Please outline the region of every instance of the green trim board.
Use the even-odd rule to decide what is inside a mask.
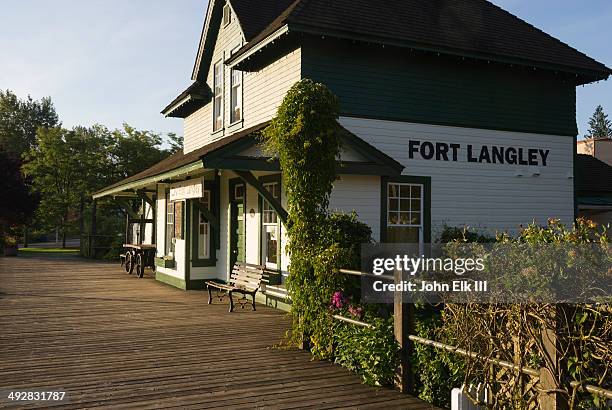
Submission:
[[[574,84],[551,72],[529,70],[441,56],[412,53],[401,53],[390,59],[388,50],[331,40],[324,42],[306,40],[302,49],[302,77],[326,84],[338,97],[341,102],[341,116],[348,116],[460,127],[566,136],[577,136],[577,129],[575,117],[576,91]]]
[[[205,289],[205,279],[197,280],[186,280],[175,277],[158,271],[156,271],[155,278],[157,281],[174,287],[185,291],[190,290],[200,290]]]
[[[277,213],[281,221],[286,224],[288,220],[288,214],[286,210],[282,207],[282,204],[267,191],[256,177],[249,171],[233,170],[246,184],[250,185],[257,191],[259,195],[263,196]]]
[[[227,169],[238,171],[280,171],[280,165],[277,159],[266,157],[257,157],[240,155],[246,150],[259,144],[257,133],[253,133],[246,137],[230,143],[203,156],[202,160],[206,168]],[[338,172],[346,174],[379,175],[400,175],[404,168],[402,164],[383,152],[379,150],[348,130],[338,125],[343,145],[349,147],[365,158],[364,162],[344,161],[338,161]]]
[[[427,176],[398,176],[396,177],[381,177],[381,204],[380,208],[381,212],[380,217],[380,242],[385,243],[387,239],[387,217],[388,183],[399,183],[418,184],[423,185],[424,189],[423,208],[423,240],[425,244],[431,243],[431,177]]]

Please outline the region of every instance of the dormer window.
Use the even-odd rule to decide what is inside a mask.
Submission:
[[[214,83],[213,88],[214,88],[213,111],[213,131],[220,130],[223,126],[223,65],[222,61],[220,61],[214,65]]]
[[[231,23],[232,15],[231,9],[229,5],[230,4],[225,4],[223,8],[223,26],[226,26]]]

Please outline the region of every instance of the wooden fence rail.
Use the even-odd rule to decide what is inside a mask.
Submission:
[[[420,343],[467,357],[479,359],[509,370],[516,371],[534,378],[541,378],[543,369],[536,369],[529,367],[519,366],[514,363],[494,358],[485,357],[478,353],[465,350],[458,347],[423,338],[415,335],[413,307],[411,303],[403,303],[401,292],[397,292],[394,301],[394,332],[400,347],[400,368],[398,377],[399,383],[396,387],[403,392],[411,392],[413,384],[410,363],[410,357],[413,352],[413,343]],[[580,391],[607,398],[612,400],[612,391],[593,385],[586,385],[573,381],[570,386]],[[374,277],[378,279],[394,281],[398,284],[401,280],[401,273],[397,272],[394,276],[386,275],[375,275],[371,273],[340,268],[339,273],[362,277]],[[362,327],[373,328],[372,324],[338,315],[333,315],[334,319]],[[551,404],[551,400],[546,399],[541,408],[550,409],[561,408],[555,403]],[[544,390],[550,386],[542,386]],[[545,382],[540,380],[541,384]]]

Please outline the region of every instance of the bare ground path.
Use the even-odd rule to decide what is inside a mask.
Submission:
[[[341,408],[428,409],[432,407],[412,397],[389,390],[361,385],[359,377],[332,363],[311,361],[308,352],[279,350],[269,348],[279,341],[289,325],[286,314],[261,305],[255,313],[246,310],[228,314],[226,304],[209,306],[203,292],[184,292],[156,282],[150,274],[142,280],[123,274],[117,264],[96,263],[73,257],[42,257],[0,258],[0,391],[5,396],[8,391],[67,391],[67,400],[60,403],[51,402],[31,404],[31,408],[92,408],[97,407],[142,409],[155,408],[235,408],[306,409]],[[4,398],[0,398],[0,407],[9,405]]]

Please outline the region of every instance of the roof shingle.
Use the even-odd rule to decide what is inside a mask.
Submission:
[[[510,58],[520,61],[553,65],[558,67],[599,73],[603,76],[609,75],[612,71],[604,65],[486,0],[387,0],[383,2],[374,2],[368,0],[259,0],[231,0],[249,42],[238,52],[238,56],[287,23],[292,31],[298,31],[367,37],[371,40],[402,42],[411,47],[487,57]]]

